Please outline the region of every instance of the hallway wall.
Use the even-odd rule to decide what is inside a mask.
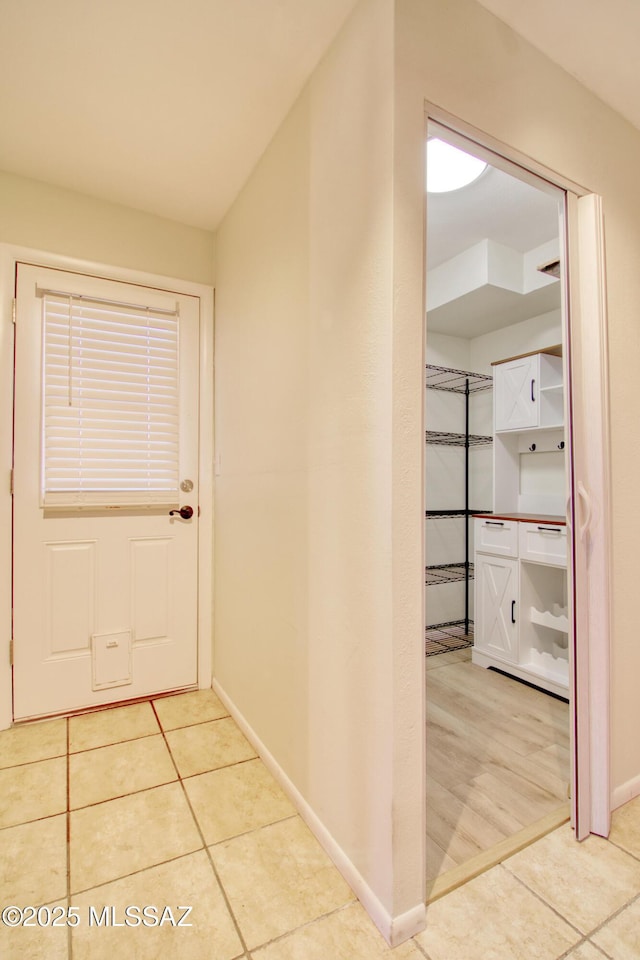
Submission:
[[[124,267],[212,285],[214,277],[214,233],[28,178],[0,171],[0,241],[104,264]]]
[[[393,329],[392,116],[393,66],[393,6],[386,0],[364,0],[336,39],[221,226],[217,238],[216,340],[217,395],[216,444],[218,456],[215,597],[215,679],[272,755],[359,877],[355,883],[381,926],[414,909],[423,915],[423,812],[421,808],[423,736],[413,708],[420,703],[422,678],[421,473],[421,411],[413,403],[422,388],[422,331]]]
[[[637,179],[640,133],[472,0],[362,0],[287,119],[220,229],[218,239],[217,333],[219,466],[216,589],[216,677],[391,917],[412,910],[419,884],[421,781],[420,611],[422,603],[420,521],[423,295],[424,99],[604,197],[608,248],[613,466],[614,637],[613,786],[640,786],[640,746],[624,734],[639,721],[634,679],[640,671],[640,654],[635,643],[631,552],[636,548],[634,489],[640,446],[628,442],[637,429],[631,403],[640,350],[636,308],[640,300],[640,194]]]

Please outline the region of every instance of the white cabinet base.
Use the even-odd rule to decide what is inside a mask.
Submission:
[[[568,635],[570,626],[567,607],[566,526],[546,522],[537,523],[532,519],[518,519],[477,517],[474,524],[475,554],[475,633],[472,662],[484,668],[495,667],[506,673],[564,698],[568,695],[569,682]],[[513,554],[509,557],[503,556],[507,547]]]
[[[538,670],[533,666],[528,664],[515,664],[511,662],[502,661],[495,657],[489,656],[473,647],[472,654],[472,663],[485,668],[493,667],[509,675],[552,693],[564,699],[568,699],[568,691],[567,678],[561,679],[557,682],[549,673]]]

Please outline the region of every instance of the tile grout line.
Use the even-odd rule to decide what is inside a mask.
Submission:
[[[165,786],[177,783],[183,780],[189,780],[225,769],[230,769],[234,767],[260,759],[258,756],[252,757],[219,767],[212,770],[206,770],[188,777],[182,778],[177,770],[176,765],[171,756],[176,775],[175,779],[165,781],[121,794],[115,795],[101,800],[97,800],[79,807],[74,807],[72,812],[76,812],[88,809],[116,800],[144,793]],[[35,822],[42,819],[48,819],[45,817],[39,817],[32,821],[24,821],[27,822]],[[167,740],[160,734],[166,747],[168,747]],[[9,827],[0,828],[0,832],[4,829],[9,829]],[[130,743],[136,741],[132,740],[126,742]],[[284,817],[280,819],[287,819],[290,817]],[[145,738],[134,738],[137,739],[147,739]],[[105,749],[101,747],[95,749]],[[73,754],[74,757],[79,754]]]
[[[588,938],[584,935],[581,940],[571,946],[558,957],[557,960],[567,960],[567,958],[570,958],[574,951],[580,948],[589,942]]]
[[[251,828],[242,832],[207,844],[207,847],[211,848],[220,846],[226,843],[258,833],[263,830],[274,825],[283,823],[287,821],[297,819],[300,815],[296,812],[257,827]],[[218,768],[222,770],[227,768]]]
[[[173,764],[186,802],[203,845],[204,850],[209,861],[214,876],[218,885],[237,934],[243,951],[242,956],[251,960],[248,947],[230,902],[229,898],[216,868],[210,851],[192,805],[172,751],[153,701],[149,701],[162,732],[165,743]]]
[[[299,931],[312,926],[317,922],[321,921],[340,913],[355,905],[361,905],[355,894],[352,899],[325,913],[306,921],[298,926],[261,943],[255,947],[250,949],[257,951],[273,945],[291,936]],[[367,914],[367,918],[376,934],[387,944],[382,935],[373,922]],[[412,938],[405,942],[412,942]]]
[[[596,944],[589,938],[585,942],[590,944],[605,957],[609,960],[616,960],[616,958],[614,957],[601,946]]]
[[[255,756],[242,759],[216,767],[211,769],[205,770],[195,774],[190,774],[184,777],[180,776],[180,779],[184,781],[191,780],[222,770],[229,769],[257,761],[262,762],[260,757],[256,754]]]
[[[16,823],[8,824],[0,828],[0,836],[6,831],[14,829],[18,827],[41,822],[57,816],[63,816],[67,813],[66,804],[64,809],[60,809],[56,812],[36,817],[30,820],[21,820]]]
[[[195,853],[199,853],[202,848],[198,848],[158,862],[149,865],[101,882],[89,887],[83,888],[74,892],[73,897],[83,896],[94,891],[99,890],[104,887],[131,878],[159,867],[174,863],[191,856]]]
[[[587,934],[585,934],[571,921],[566,918],[556,907],[549,903],[539,894],[534,890],[522,879],[506,867],[506,860],[498,865],[502,869],[503,869],[525,889],[530,893],[541,903],[554,913],[577,933],[581,939],[586,938]],[[575,943],[571,949],[575,949]]]
[[[160,725],[162,732],[170,733],[176,730],[186,729],[197,726],[201,726],[207,723],[215,723],[221,720],[233,719],[229,713],[226,713],[219,717],[215,717],[205,720],[196,721],[184,724],[174,727],[167,727],[165,731],[163,727],[159,716],[156,713],[156,716]],[[154,702],[151,700],[151,705],[155,712]]]
[[[94,808],[103,804],[133,796],[174,784],[181,781],[194,780],[198,778],[217,771],[230,769],[261,760],[258,756],[236,761],[229,764],[182,778],[179,773],[174,780],[165,781],[135,790],[94,801],[79,807],[70,808],[69,785],[68,787],[70,759],[79,754],[72,754],[66,758],[62,756],[52,759],[67,759],[67,800],[68,810],[61,810],[57,813],[36,817],[31,820],[22,820],[18,823],[0,826],[0,837],[3,832],[23,825],[40,822],[49,819],[53,816],[62,815],[66,813],[74,813]],[[279,818],[275,822],[279,822],[296,817],[296,813]],[[254,828],[234,836],[244,836],[254,831]],[[233,837],[213,842],[210,846],[215,846]]]
[[[74,807],[72,812],[78,812],[94,808],[101,805],[117,800],[125,799],[130,796],[136,796],[157,789],[177,783],[178,779],[165,781],[125,793],[119,794],[89,803],[79,807]]]
[[[149,733],[151,734],[142,734],[138,736],[129,737],[111,742],[98,744],[94,746],[84,747],[81,749],[70,751],[70,756],[77,756],[94,751],[95,750],[104,749],[113,746],[117,746],[133,742],[137,740],[142,740],[149,739],[154,736],[158,736],[160,732]]]
[[[413,944],[416,948],[427,960],[431,960],[431,959],[425,948],[419,943],[415,936],[410,938],[409,942]]]
[[[583,940],[590,938],[623,912],[632,904],[640,900],[640,892],[634,894],[621,906],[612,913],[607,916],[603,921],[595,926],[586,933],[584,933],[555,907],[549,903],[523,880],[506,867],[506,861],[499,865],[508,871],[507,872],[542,903],[550,909],[561,919],[573,929],[577,931]],[[570,949],[575,949],[576,944]]]
[[[94,746],[85,747],[69,752],[73,755],[77,755],[108,747],[132,742],[138,740],[147,739],[154,736],[161,736],[166,732],[170,733],[176,730],[185,729],[225,719],[232,719],[229,714],[209,720],[195,722],[186,724],[182,726],[169,728],[165,731],[157,714],[153,706],[154,701],[151,700],[142,702],[148,702],[154,712],[157,721],[159,726],[158,730],[151,733],[147,733],[136,736],[122,737],[124,738],[111,742],[98,744]],[[118,709],[116,708],[109,708],[89,714],[89,716],[97,715],[101,712],[107,712],[108,709]],[[55,759],[53,758],[44,758],[47,759]]]
[[[30,760],[0,767],[0,774],[10,770],[17,769],[40,763],[58,759],[64,759],[67,755],[65,751],[51,756],[40,757],[35,760]]]
[[[618,842],[607,837],[606,841],[617,848],[617,849],[631,857],[638,862],[640,862],[640,855],[638,855],[620,845]]]
[[[613,920],[614,920],[630,906],[640,900],[640,891],[611,914],[603,921],[587,933],[584,938],[590,938],[599,932]],[[604,949],[604,948],[598,945],[597,948],[608,957],[609,955]]]

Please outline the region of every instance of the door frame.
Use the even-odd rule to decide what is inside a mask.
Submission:
[[[0,529],[12,531],[11,471],[13,459],[13,430],[14,342],[13,308],[16,268],[18,262],[95,276],[100,278],[149,286],[200,298],[199,339],[199,492],[200,506],[198,548],[198,689],[209,689],[212,681],[213,567],[214,515],[213,497],[214,487],[213,459],[214,443],[214,290],[212,286],[137,270],[99,263],[0,242],[0,469],[3,479],[0,491]],[[12,676],[8,647],[12,636],[12,537],[6,536],[0,539],[0,688],[0,730],[9,728],[13,721]]]
[[[610,777],[610,679],[611,595],[609,394],[605,265],[601,197],[432,103],[425,102],[425,133],[430,122],[445,128],[454,144],[456,135],[473,144],[476,155],[512,174],[516,167],[522,180],[540,188],[545,182],[565,192],[564,233],[566,270],[563,285],[563,325],[566,338],[565,375],[570,384],[567,425],[570,442],[568,524],[571,540],[574,607],[576,594],[584,600],[584,609],[574,611],[574,660],[571,684],[572,824],[579,840],[592,832],[606,837],[609,833],[612,803]],[[425,245],[426,249],[427,197],[425,190]],[[577,502],[579,491],[584,505],[579,512]],[[426,260],[423,256],[425,283],[426,292]],[[582,643],[576,642],[579,629]]]

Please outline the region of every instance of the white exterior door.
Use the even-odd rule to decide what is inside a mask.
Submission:
[[[84,708],[197,684],[199,298],[19,263],[17,274],[14,475],[14,714],[15,720]],[[190,519],[169,511],[187,506],[194,510]]]

